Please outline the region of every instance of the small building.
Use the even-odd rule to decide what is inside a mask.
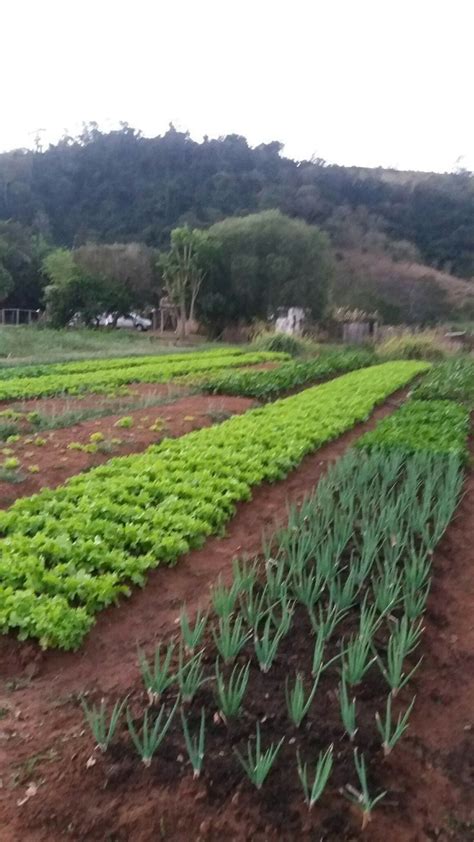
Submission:
[[[375,311],[369,312],[357,308],[341,307],[334,309],[331,319],[334,325],[335,338],[339,339],[348,344],[361,344],[368,341],[375,341],[377,337],[377,333],[381,316]]]

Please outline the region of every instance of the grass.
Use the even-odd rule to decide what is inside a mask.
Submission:
[[[216,347],[215,343],[203,343],[196,346],[185,346],[162,339],[155,334],[147,334],[124,331],[112,331],[89,329],[66,329],[56,330],[32,326],[0,327],[0,357],[8,365],[45,362],[57,362],[138,354],[148,354],[153,355],[200,350],[201,351]]]

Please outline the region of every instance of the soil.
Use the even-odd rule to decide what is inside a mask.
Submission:
[[[11,476],[18,476],[18,481],[0,481],[0,508],[8,506],[18,498],[36,493],[44,487],[55,487],[73,475],[102,463],[113,457],[142,451],[165,436],[177,437],[196,429],[210,425],[231,415],[244,412],[256,403],[250,399],[227,396],[214,396],[196,395],[180,398],[169,404],[126,412],[127,417],[133,418],[133,425],[126,428],[114,425],[124,417],[124,412],[82,422],[76,425],[24,437],[18,442],[6,446],[21,463],[20,469]],[[98,444],[99,450],[93,454],[67,447],[72,443],[89,444],[91,435],[101,432],[105,439]],[[149,429],[157,422],[163,422],[162,430],[154,431]],[[37,473],[30,473],[28,468],[33,465],[39,469]],[[37,440],[45,442],[41,447],[34,444]],[[113,444],[112,439],[119,439],[121,444]]]
[[[110,701],[131,692],[129,703],[134,713],[143,707],[136,656],[137,646],[150,650],[157,640],[172,637],[183,601],[190,612],[207,601],[210,586],[221,572],[225,582],[230,578],[232,558],[258,553],[262,532],[285,520],[288,500],[299,501],[314,487],[322,473],[360,434],[393,409],[397,398],[375,411],[371,419],[309,457],[285,481],[255,489],[253,500],[240,505],[225,538],[211,538],[203,549],[186,555],[174,569],[158,569],[150,575],[146,587],[121,606],[104,611],[79,653],[41,653],[35,646],[4,637],[0,644],[3,685],[0,701],[0,777],[0,837],[3,842],[57,842],[68,839],[85,841],[148,842],[152,840],[247,840],[323,840],[343,842],[365,838],[374,842],[421,842],[427,840],[466,842],[474,840],[473,754],[474,714],[474,578],[471,570],[474,541],[474,470],[467,472],[465,494],[456,516],[434,556],[434,582],[427,611],[423,663],[412,683],[418,696],[408,733],[383,765],[377,779],[368,776],[371,787],[390,791],[365,832],[360,833],[360,814],[337,790],[353,780],[351,747],[342,734],[329,671],[323,675],[310,715],[298,732],[290,733],[275,767],[260,794],[251,789],[229,747],[244,751],[255,717],[267,717],[261,728],[269,742],[282,733],[285,679],[297,661],[310,662],[310,635],[304,617],[297,615],[290,645],[285,641],[273,668],[265,677],[253,669],[245,715],[235,724],[209,720],[205,769],[201,779],[193,782],[177,718],[150,769],[143,768],[121,737],[106,756],[94,752],[89,730],[85,732],[77,695],[88,691],[96,701],[103,695]],[[324,798],[324,806],[309,813],[303,808],[293,755],[298,745],[305,760],[333,742],[339,770]],[[360,712],[358,743],[367,754],[374,751],[373,715],[386,693],[376,669],[369,675]],[[209,688],[203,687],[188,714],[195,732],[202,704],[213,707]],[[412,690],[401,698],[402,709],[410,699]],[[212,657],[205,668],[212,673]]]

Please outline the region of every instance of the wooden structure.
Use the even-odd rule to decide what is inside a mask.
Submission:
[[[361,344],[368,341],[373,341],[377,338],[377,334],[379,323],[379,316],[377,312],[370,313],[362,310],[341,307],[334,310],[332,316],[332,320],[334,324],[336,336],[345,343],[350,344]]]
[[[162,334],[166,331],[176,331],[178,323],[178,307],[172,302],[168,296],[163,296],[160,300],[158,309],[154,309],[152,313],[152,322],[153,330],[157,330],[159,329]]]
[[[5,308],[0,310],[0,325],[18,326],[28,324],[29,325],[38,321],[41,314],[41,310],[35,310],[19,308]]]

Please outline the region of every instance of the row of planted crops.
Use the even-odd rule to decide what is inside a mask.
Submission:
[[[17,632],[21,638],[38,638],[44,646],[77,647],[91,626],[98,611],[129,592],[131,585],[143,585],[147,571],[160,563],[173,563],[184,552],[202,545],[208,535],[220,532],[235,510],[236,502],[250,498],[252,486],[283,478],[304,456],[368,417],[375,406],[428,367],[421,362],[394,362],[356,371],[214,426],[174,439],[166,439],[141,454],[113,459],[101,466],[78,475],[56,489],[45,489],[33,497],[18,500],[9,510],[0,513],[0,628]]]
[[[265,538],[258,559],[235,559],[231,583],[217,582],[209,606],[191,617],[183,606],[178,634],[151,653],[138,653],[141,686],[123,700],[82,701],[84,714],[106,766],[125,756],[135,759],[145,777],[154,764],[165,763],[169,782],[190,773],[204,780],[215,799],[223,801],[244,784],[248,793],[271,790],[287,811],[287,832],[299,833],[302,813],[318,804],[318,828],[324,827],[324,815],[339,813],[345,798],[359,809],[364,828],[379,801],[390,806],[385,758],[398,750],[417,700],[412,686],[423,663],[423,618],[431,585],[433,551],[447,528],[461,495],[469,426],[468,389],[458,388],[455,402],[447,397],[448,377],[442,367],[428,371],[406,403],[365,435],[333,465],[302,505],[289,508],[287,524]],[[252,484],[282,477],[308,453],[368,415],[375,404],[428,368],[421,363],[391,363],[349,374],[219,426],[149,450],[143,469],[155,456],[174,489],[173,506],[185,499],[191,504],[175,510],[178,515],[207,519],[198,504],[212,502],[214,532],[227,520],[237,499],[247,498]],[[201,542],[205,532],[171,530],[183,543],[178,552]],[[186,483],[178,493],[175,481],[185,482],[178,468],[182,457],[192,466]],[[156,474],[134,490],[148,502]],[[158,509],[168,500],[161,484]],[[464,369],[466,384],[473,375]]]

